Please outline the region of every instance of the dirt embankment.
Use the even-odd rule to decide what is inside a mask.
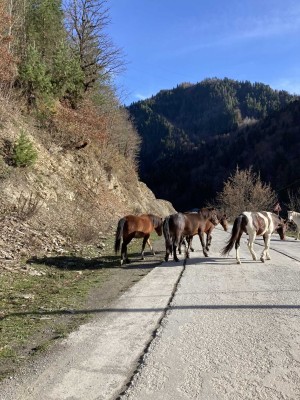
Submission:
[[[0,108],[0,294],[0,322],[1,326],[0,355],[1,365],[0,378],[14,373],[33,360],[32,356],[51,347],[56,338],[63,337],[92,314],[89,310],[102,307],[140,279],[162,260],[162,253],[145,261],[142,265],[134,264],[120,268],[119,259],[113,253],[113,239],[118,219],[126,214],[153,213],[163,217],[175,211],[169,202],[157,199],[148,187],[140,181],[136,172],[122,160],[113,168],[106,168],[92,142],[85,146],[60,147],[58,137],[51,137],[51,132],[41,129],[35,120],[1,103]],[[10,164],[10,151],[22,131],[26,133],[38,153],[38,159],[32,167],[18,168]],[[140,242],[130,248],[135,260],[139,259]]]
[[[0,229],[1,233],[0,250],[0,264],[11,266],[30,256],[56,252],[61,254],[87,244],[100,244],[103,236],[110,236],[115,228],[117,220],[124,215],[131,213],[153,213],[163,217],[175,211],[168,201],[157,199],[148,187],[140,181],[134,168],[124,157],[114,158],[109,165],[103,161],[95,143],[90,140],[86,146],[77,146],[72,137],[68,138],[69,144],[65,145],[67,139],[49,128],[44,128],[33,118],[23,115],[11,106],[3,103],[0,108]],[[31,167],[17,168],[11,164],[11,150],[20,135],[24,131],[39,154],[36,163]]]

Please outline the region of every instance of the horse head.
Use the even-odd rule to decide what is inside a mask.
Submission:
[[[205,208],[201,208],[198,212],[198,214],[202,216],[202,218],[209,220],[214,226],[218,225],[219,221],[218,214],[217,210],[213,207],[203,207]]]
[[[293,215],[294,211],[288,211],[288,221],[292,221],[293,219]]]
[[[163,218],[157,216],[153,216],[153,225],[156,232],[158,236],[162,236],[163,230]]]
[[[279,235],[281,240],[285,240],[285,234],[288,228],[288,221],[283,219],[284,218],[278,217],[278,224],[276,230]]]
[[[218,213],[216,209],[212,207],[210,208],[209,209],[210,216],[209,219],[211,223],[212,221],[212,224],[216,226],[217,225],[219,224],[220,220],[218,216]]]
[[[224,231],[228,231],[228,222],[227,215],[225,214],[221,214],[219,217],[219,221],[224,230]]]

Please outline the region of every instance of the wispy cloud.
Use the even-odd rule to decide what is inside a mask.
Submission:
[[[292,94],[300,95],[300,78],[283,78],[273,83],[272,82],[271,87],[279,90],[285,90]]]
[[[140,93],[134,93],[134,98],[138,99],[139,100],[144,100],[152,96],[150,95],[144,95]]]
[[[224,14],[209,23],[206,21],[189,28],[192,32],[191,37],[198,39],[190,41],[190,45],[177,48],[175,51],[177,55],[181,55],[204,49],[213,48],[221,46],[229,46],[241,43],[247,41],[279,37],[282,37],[289,34],[300,34],[300,4],[298,3],[291,7],[287,5],[285,9],[276,9],[259,14],[246,14],[237,16]]]
[[[289,9],[281,13],[279,11],[258,17],[246,18],[240,19],[238,22],[237,31],[238,35],[242,38],[252,38],[256,39],[295,33],[300,31],[300,6]]]

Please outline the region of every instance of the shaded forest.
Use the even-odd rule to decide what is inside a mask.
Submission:
[[[271,184],[282,200],[286,200],[287,190],[296,190],[300,183],[300,166],[298,161],[300,154],[300,104],[296,97],[285,91],[277,91],[261,83],[240,82],[227,79],[207,79],[195,85],[183,84],[172,90],[164,90],[149,99],[133,103],[128,109],[142,139],[140,168],[141,178],[150,186],[157,196],[170,200],[178,210],[182,210],[200,206],[214,198],[217,192],[222,189],[223,183],[236,168],[248,168],[252,166],[254,171],[260,174],[262,180]]]

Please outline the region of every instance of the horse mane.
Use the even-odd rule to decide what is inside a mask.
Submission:
[[[205,208],[201,208],[201,211],[200,209],[199,214],[203,216],[204,218],[208,218],[211,217],[212,212],[217,210],[213,207],[203,207]]]
[[[160,224],[161,226],[162,221],[161,217],[151,214],[148,215],[151,220],[153,225],[155,228],[159,226]]]

